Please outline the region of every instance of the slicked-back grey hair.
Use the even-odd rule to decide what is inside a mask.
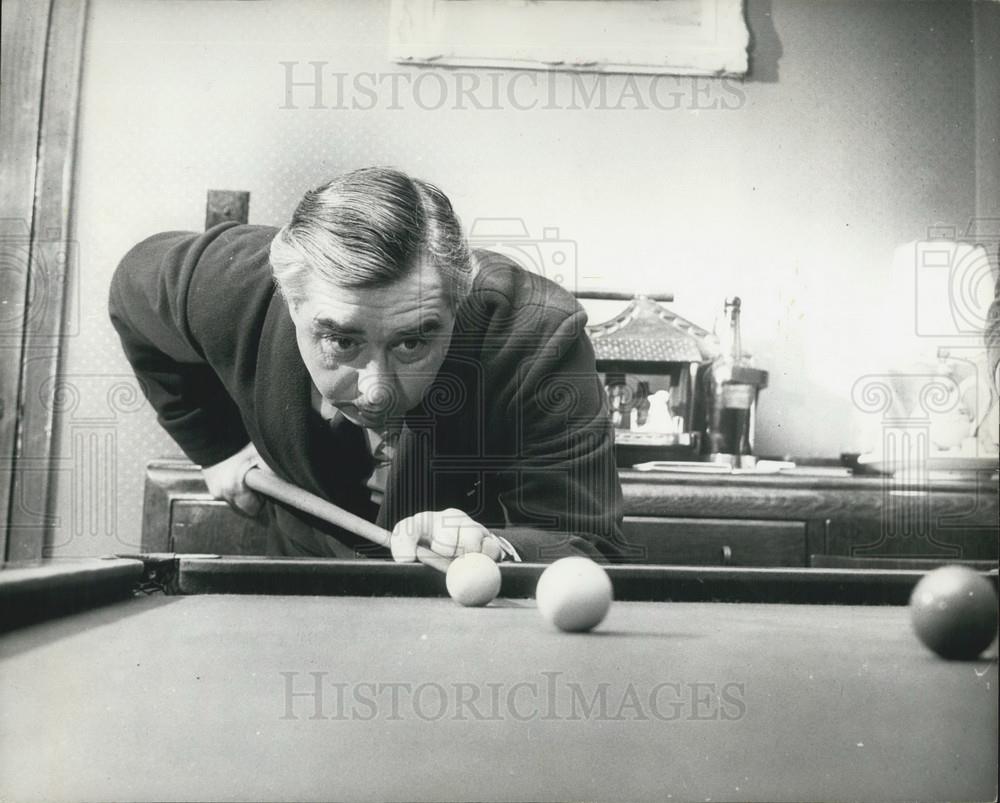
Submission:
[[[473,278],[469,250],[458,219],[447,197],[435,186],[391,168],[371,167],[350,172],[306,193],[293,214],[292,221],[278,232],[270,247],[270,261],[275,278],[284,296],[293,307],[305,300],[313,289],[326,285],[354,288],[383,287],[402,279],[423,260],[436,267],[445,284],[447,297],[453,309],[467,294]]]

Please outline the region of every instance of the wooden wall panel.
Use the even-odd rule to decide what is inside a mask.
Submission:
[[[86,6],[81,0],[17,0],[3,3],[3,92],[0,139],[5,145],[0,175],[3,189],[1,218],[21,236],[9,241],[12,259],[5,259],[0,368],[0,456],[3,480],[0,486],[0,519],[5,523],[3,553],[7,561],[40,559],[51,522],[51,459],[55,426],[53,397],[61,347],[65,281],[74,261],[69,239],[74,151]]]
[[[0,525],[0,557],[6,553],[14,487],[15,452],[18,435],[21,363],[26,307],[29,289],[30,256],[45,50],[51,4],[34,0],[9,0],[0,4],[2,43],[0,48],[0,141],[4,144],[0,161],[0,254],[2,269],[0,276]]]

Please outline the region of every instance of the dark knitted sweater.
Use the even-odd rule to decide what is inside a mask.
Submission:
[[[268,258],[274,228],[223,224],[203,234],[169,232],[146,239],[125,255],[110,289],[110,314],[126,353],[161,424],[193,462],[207,466],[227,458],[252,441],[270,468],[287,480],[391,529],[398,520],[421,511],[456,507],[508,539],[526,560],[545,560],[577,552],[614,559],[621,536],[621,492],[613,459],[613,439],[591,345],[585,331],[586,315],[574,298],[556,285],[493,253],[477,252],[480,267],[469,296],[457,309],[455,330],[445,362],[420,405],[408,412],[380,510],[372,505],[365,483],[373,468],[363,431],[344,419],[332,427],[311,408],[311,381],[300,355],[285,299],[275,289]],[[361,540],[330,526],[307,520],[350,546]]]

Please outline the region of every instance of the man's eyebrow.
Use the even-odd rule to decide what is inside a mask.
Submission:
[[[332,319],[318,316],[313,318],[312,322],[314,329],[329,333],[352,335],[357,334],[363,334],[363,330],[355,326],[345,326]]]
[[[346,335],[364,335],[364,329],[355,326],[343,325],[333,319],[316,316],[312,322],[315,330],[329,334]],[[393,337],[400,337],[418,335],[429,335],[440,331],[443,327],[442,320],[435,316],[427,319],[413,326],[399,328],[393,332]]]
[[[415,335],[429,335],[441,330],[443,326],[442,322],[438,317],[433,317],[421,322],[415,326],[411,327],[400,328],[393,333],[395,337]]]

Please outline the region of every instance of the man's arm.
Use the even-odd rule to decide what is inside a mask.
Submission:
[[[469,393],[483,404],[482,412],[466,425],[484,428],[472,440],[486,451],[480,459],[486,508],[498,508],[486,527],[465,512],[463,503],[445,510],[425,511],[397,520],[393,530],[392,553],[397,560],[411,560],[416,543],[447,557],[467,551],[500,552],[490,532],[508,541],[521,560],[534,562],[581,554],[600,560],[620,560],[627,556],[622,550],[622,496],[613,453],[613,436],[592,348],[585,329],[586,313],[571,296],[550,283],[499,260],[486,288],[481,288],[474,307],[469,305],[461,330],[473,354],[468,363],[477,365],[474,376],[463,381],[481,382],[483,390]]]
[[[113,278],[109,295],[109,313],[127,357],[160,423],[192,461],[203,466],[212,466],[239,452],[250,440],[243,425],[239,410],[205,356],[191,329],[188,305],[188,291],[195,271],[204,253],[227,227],[222,226],[200,235],[185,233],[166,233],[149,238],[132,249],[121,262]]]
[[[545,561],[571,554],[585,554],[595,558],[618,559],[621,555],[622,494],[614,459],[613,435],[606,407],[606,398],[596,370],[593,350],[585,331],[586,315],[582,308],[567,316],[535,350],[534,354],[520,362],[506,415],[513,425],[518,468],[506,473],[499,499],[507,525],[496,533],[509,540],[523,560]]]

